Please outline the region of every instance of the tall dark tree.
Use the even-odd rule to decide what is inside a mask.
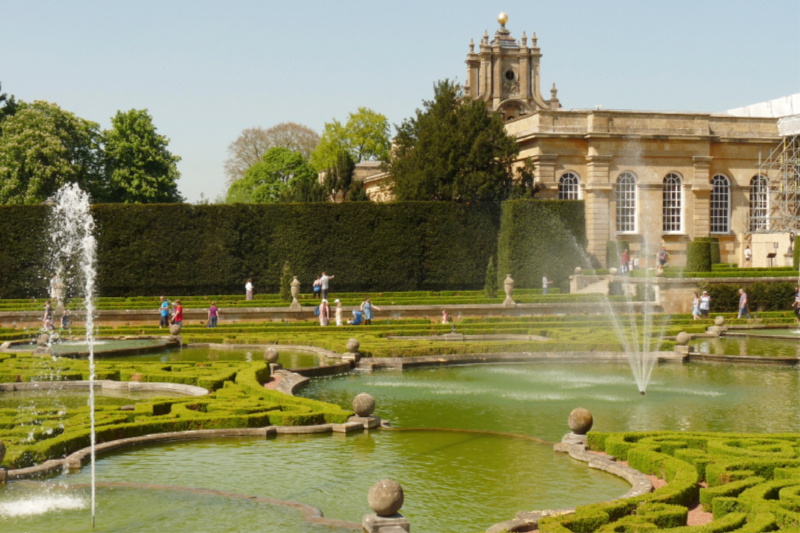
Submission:
[[[2,135],[2,121],[6,118],[14,115],[20,107],[21,103],[17,101],[12,94],[9,98],[6,93],[2,93],[2,83],[0,83],[0,135]]]
[[[355,161],[348,151],[342,150],[336,154],[336,164],[326,170],[325,175],[324,183],[326,191],[334,196],[341,192],[345,200],[350,190],[355,169]]]
[[[511,192],[513,179],[512,166],[519,152],[515,139],[507,135],[499,115],[488,116],[484,102],[467,98],[458,84],[445,80],[435,84],[433,100],[423,102],[423,109],[418,109],[415,116],[404,121],[398,128],[390,170],[397,200],[497,201],[508,198]]]

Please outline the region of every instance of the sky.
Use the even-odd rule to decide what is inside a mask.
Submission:
[[[399,124],[432,96],[435,81],[447,78],[464,82],[469,39],[479,42],[486,29],[493,36],[501,10],[509,15],[507,26],[516,38],[536,32],[542,54],[541,73],[545,99],[554,81],[564,109],[590,108],[716,112],[800,92],[800,0],[759,0],[520,1],[324,1],[285,2],[263,1],[79,1],[0,0],[0,79],[3,91],[26,101],[47,100],[107,128],[117,110],[148,109],[159,132],[170,138],[170,150],[181,157],[179,189],[189,202],[216,197],[226,191],[223,167],[228,145],[246,128],[295,121],[321,132],[325,123],[366,106],[387,116],[391,124]]]

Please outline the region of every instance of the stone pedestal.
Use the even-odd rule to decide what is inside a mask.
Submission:
[[[727,332],[728,329],[727,326],[711,326],[707,328],[706,332],[710,334],[712,334],[716,336],[719,336]]]
[[[380,417],[374,416],[361,416],[355,415],[348,418],[348,422],[353,423],[353,422],[358,423],[363,425],[364,429],[373,429],[381,426],[382,424]]]
[[[273,375],[276,371],[284,369],[283,368],[281,363],[269,363],[270,376],[271,375]]]
[[[397,513],[388,517],[382,517],[375,514],[365,515],[362,521],[362,526],[365,533],[401,533],[403,532],[410,533],[410,524],[401,513]]]
[[[358,353],[347,353],[342,355],[342,360],[345,361],[349,362],[354,365],[358,363],[361,359],[361,355]]]
[[[689,346],[682,346],[679,345],[675,346],[674,351],[677,353],[685,356],[689,354],[690,348]]]

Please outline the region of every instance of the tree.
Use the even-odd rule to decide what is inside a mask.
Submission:
[[[102,177],[99,141],[100,137],[99,124],[82,119],[52,103],[37,101],[32,104],[20,102],[14,113],[2,120],[3,133],[0,137],[0,204],[37,204],[47,199],[66,183],[76,183],[96,197],[102,188]]]
[[[181,177],[176,165],[181,158],[171,153],[168,149],[169,139],[165,136],[157,134],[150,114],[145,110],[132,109],[126,112],[119,111],[112,119],[112,129],[104,132],[106,184],[106,201],[125,203],[169,203],[182,201],[175,182]]]
[[[317,181],[317,173],[304,157],[298,152],[293,152],[284,148],[271,148],[264,155],[261,161],[251,166],[246,172],[244,177],[234,182],[229,188],[226,203],[276,203],[293,198],[295,193],[294,188],[302,188],[313,193],[313,187],[311,183]]]
[[[355,162],[349,152],[342,150],[338,154],[334,165],[325,171],[324,185],[326,192],[335,196],[340,192],[346,197],[350,187],[355,169]]]
[[[487,298],[496,298],[498,287],[497,270],[494,264],[493,257],[490,257],[486,273],[484,292]]]
[[[229,184],[243,177],[246,171],[253,165],[261,161],[264,155],[270,148],[279,147],[298,152],[308,160],[319,142],[320,137],[315,131],[303,125],[291,122],[281,123],[266,130],[260,127],[249,128],[242,131],[239,137],[228,146],[228,157],[225,162],[225,172]]]
[[[356,113],[350,113],[346,124],[342,125],[340,121],[335,119],[329,123],[325,123],[322,136],[318,145],[311,156],[311,161],[318,170],[322,171],[335,165],[339,154],[343,151],[348,152],[356,163],[368,160],[388,161],[391,147],[389,122],[385,116],[365,107],[359,107]]]
[[[2,135],[2,123],[4,119],[14,115],[22,103],[17,101],[13,95],[9,98],[7,94],[0,92],[0,104],[3,104],[0,108],[0,135]],[[0,83],[0,91],[2,91],[2,83]]]
[[[292,302],[291,289],[291,283],[292,279],[290,262],[286,261],[283,266],[282,273],[280,280],[280,298],[282,302]]]
[[[434,85],[434,100],[423,102],[423,110],[417,109],[415,117],[405,120],[398,129],[390,171],[397,200],[499,201],[508,197],[512,187],[512,165],[519,151],[515,138],[507,136],[499,115],[488,116],[484,102],[465,97],[460,85],[444,80]]]

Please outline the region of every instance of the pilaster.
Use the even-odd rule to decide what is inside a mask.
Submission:
[[[546,190],[550,190],[557,189],[555,177],[555,166],[558,155],[554,154],[539,154],[531,157],[531,159],[534,163],[534,181]]]
[[[710,233],[710,194],[713,187],[710,183],[710,165],[713,158],[709,156],[693,156],[694,174],[691,183],[691,189],[693,204],[691,208],[692,218],[687,217],[687,222],[691,221],[692,227],[686,227],[686,233],[694,238],[701,237],[707,237]]]
[[[586,215],[586,224],[588,244],[588,252],[596,257],[601,263],[605,263],[606,247],[610,233],[612,221],[610,210],[610,199],[613,189],[609,176],[610,165],[613,155],[586,155],[587,167],[587,174],[584,195]]]

